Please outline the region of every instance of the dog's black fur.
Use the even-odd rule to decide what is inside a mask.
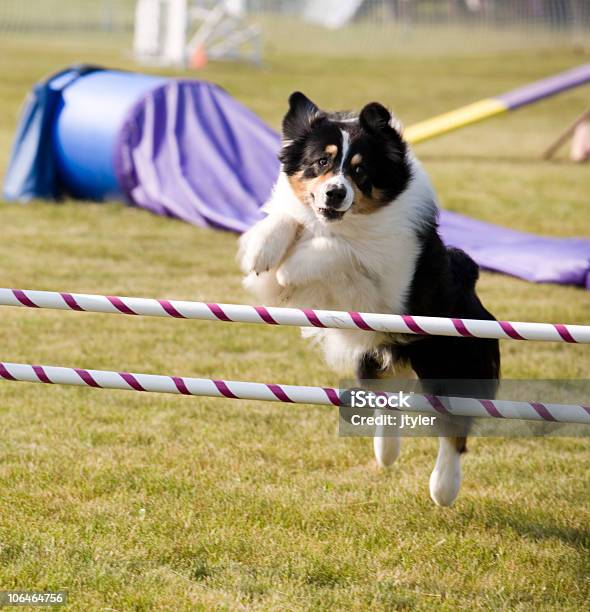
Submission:
[[[395,364],[410,365],[421,381],[421,387],[425,392],[442,396],[467,396],[492,399],[496,396],[500,374],[500,356],[498,339],[460,338],[440,336],[423,336],[406,343],[393,342],[387,347]],[[423,247],[412,282],[407,311],[416,315],[495,320],[494,316],[483,306],[475,290],[479,274],[478,266],[465,252],[459,249],[446,247],[439,236],[436,225],[432,225],[421,235]],[[378,378],[383,366],[373,355],[365,355],[360,361],[357,368],[358,381]],[[466,441],[464,437],[457,439],[457,451],[466,452]],[[462,381],[475,380],[476,384],[466,386]]]

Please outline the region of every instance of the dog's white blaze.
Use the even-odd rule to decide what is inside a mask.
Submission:
[[[350,137],[349,133],[345,130],[341,130],[342,137],[341,156],[340,166],[339,170],[339,174],[342,174],[344,164],[346,160],[350,146]]]
[[[341,130],[342,139],[341,148],[341,158],[338,170],[332,178],[327,181],[322,185],[320,193],[316,195],[321,208],[326,206],[326,192],[332,187],[344,187],[346,194],[342,202],[338,207],[334,207],[335,210],[344,212],[350,209],[354,200],[354,192],[349,180],[343,175],[343,169],[350,147],[350,134],[345,130]]]

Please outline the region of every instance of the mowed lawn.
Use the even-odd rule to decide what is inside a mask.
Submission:
[[[338,438],[336,411],[329,408],[143,394],[3,382],[0,386],[0,589],[68,589],[71,610],[316,609],[583,609],[590,599],[590,444],[588,439],[473,439],[464,463],[464,488],[454,508],[436,508],[428,497],[428,479],[437,448],[434,439],[407,440],[400,459],[388,473],[375,470],[370,440]],[[34,203],[28,206],[0,205],[2,286],[232,302],[248,302],[235,261],[236,236],[192,227],[120,205]],[[19,362],[282,383],[336,385],[339,380],[293,329],[3,308],[1,314],[2,360]],[[563,156],[553,163],[538,161],[542,150],[588,103],[588,87],[416,147],[435,183],[444,206],[496,223],[556,236],[590,235],[590,167],[571,165]],[[392,107],[406,124],[584,62],[589,58],[563,49],[442,58],[431,56],[376,59],[270,56],[264,69],[233,65],[211,65],[201,76],[217,82],[277,128],[290,91],[300,88],[325,107],[354,108],[376,98]],[[60,41],[5,37],[0,42],[0,167],[3,174],[20,104],[34,80],[67,64],[82,61],[132,68],[122,52],[93,39]],[[498,318],[590,324],[590,293],[576,288],[535,285],[486,272],[479,283],[482,299]],[[558,344],[502,342],[503,372],[507,378],[585,378],[590,371],[590,347]]]

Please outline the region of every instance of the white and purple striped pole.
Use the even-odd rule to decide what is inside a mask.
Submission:
[[[239,305],[157,299],[96,295],[0,288],[0,305],[117,314],[165,317],[214,321],[324,328],[335,328],[421,335],[430,335],[575,343],[590,344],[590,325],[579,325],[527,322],[493,321],[470,319],[368,313]]]
[[[340,406],[342,390],[332,388],[256,383],[122,372],[0,362],[0,380],[79,386],[98,388],[224,398]],[[590,406],[465,398],[449,398],[427,395],[411,394],[408,406],[404,411],[444,415],[509,419],[578,424],[590,424]]]

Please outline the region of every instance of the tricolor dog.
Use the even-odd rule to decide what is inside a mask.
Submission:
[[[241,238],[239,257],[246,276],[245,285],[262,304],[352,311],[486,319],[494,319],[475,294],[478,266],[461,250],[445,247],[437,231],[437,201],[429,178],[403,138],[400,128],[387,109],[379,103],[368,103],[359,114],[332,113],[323,111],[300,92],[292,93],[282,129],[281,172],[270,199],[263,208],[268,215]],[[364,331],[312,328],[303,331],[321,344],[327,363],[343,376],[353,368],[359,380],[416,376],[430,384],[429,392],[440,395],[452,394],[446,382],[455,379],[482,379],[481,396],[494,397],[500,372],[500,358],[497,340],[392,334]],[[430,479],[431,498],[439,505],[451,505],[459,492],[461,478],[460,457],[466,449],[466,437],[440,438],[438,458]],[[389,466],[399,454],[400,443],[397,437],[376,436],[373,443],[378,465]]]

